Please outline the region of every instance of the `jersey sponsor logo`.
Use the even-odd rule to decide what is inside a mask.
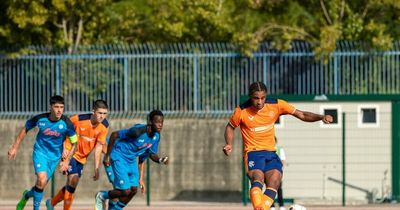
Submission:
[[[141,146],[137,148],[140,149],[138,150],[145,148],[149,148],[153,145],[152,144],[148,144],[146,143]]]
[[[249,163],[248,164],[250,168],[253,168],[255,166],[255,162],[253,161],[249,161]]]
[[[261,126],[253,128],[250,128],[251,131],[254,132],[260,133],[265,132],[272,129],[274,126],[275,125],[271,124],[266,126]]]
[[[59,132],[55,131],[53,131],[49,128],[48,128],[44,130],[43,133],[45,135],[50,136],[54,136],[59,137],[61,134]]]
[[[91,142],[95,140],[95,138],[88,137],[83,135],[78,135],[79,137],[85,141],[90,142]]]

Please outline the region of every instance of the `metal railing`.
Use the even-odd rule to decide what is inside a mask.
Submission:
[[[216,43],[155,45],[151,44],[135,45],[112,45],[81,47],[76,54],[67,54],[65,50],[56,50],[44,47],[30,47],[30,54],[22,55],[16,58],[0,57],[0,117],[14,117],[30,115],[48,110],[48,100],[51,95],[60,94],[65,96],[67,113],[90,112],[92,101],[99,98],[107,100],[114,117],[129,117],[142,116],[151,109],[158,108],[170,115],[183,116],[227,116],[240,101],[240,96],[246,93],[249,84],[255,81],[263,81],[271,94],[400,94],[400,88],[400,56],[399,43],[395,44],[392,51],[383,52],[361,51],[352,43],[343,42],[338,45],[338,50],[325,60],[318,60],[307,43],[294,43],[292,49],[286,52],[279,52],[270,48],[268,43],[262,44],[251,57],[242,56],[236,46],[230,44]]]

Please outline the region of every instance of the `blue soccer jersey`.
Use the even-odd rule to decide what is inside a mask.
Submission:
[[[151,137],[148,136],[147,130],[147,126],[143,124],[137,124],[132,127],[128,129],[124,129],[119,131],[119,140],[115,142],[115,143],[110,155],[111,159],[115,160],[121,158],[126,161],[131,162],[137,161],[137,157],[143,154],[143,153],[156,154],[158,153],[158,146],[160,139],[160,134],[157,132]]]
[[[26,122],[25,127],[27,131],[37,126],[40,129],[36,137],[36,141],[34,145],[34,152],[38,152],[41,153],[51,160],[56,160],[60,159],[62,154],[63,148],[63,143],[67,135],[72,143],[75,143],[77,140],[74,127],[72,123],[69,118],[63,115],[60,120],[56,121],[52,121],[49,119],[50,113],[45,113],[33,117]]]

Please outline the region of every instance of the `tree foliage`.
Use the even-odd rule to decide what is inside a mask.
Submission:
[[[0,13],[0,47],[14,46],[41,45],[50,45],[68,48],[71,54],[80,44],[139,43],[151,42],[155,43],[178,42],[228,42],[239,44],[245,53],[249,53],[257,47],[260,42],[270,41],[277,49],[287,49],[291,47],[291,42],[299,40],[311,43],[315,51],[321,54],[329,53],[335,50],[337,41],[342,40],[360,41],[366,44],[368,48],[388,49],[392,46],[393,40],[398,40],[400,33],[399,25],[400,17],[400,1],[394,0],[365,0],[361,1],[339,0],[179,0],[86,0],[82,1],[74,0],[2,0],[0,4],[0,9],[7,12]]]

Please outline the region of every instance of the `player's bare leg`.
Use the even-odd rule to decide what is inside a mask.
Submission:
[[[248,177],[250,178],[251,182],[250,197],[254,210],[264,210],[264,207],[262,198],[263,194],[262,190],[264,181],[264,175],[262,171],[257,169],[256,169],[248,172]]]
[[[270,170],[264,173],[265,181],[266,185],[266,189],[262,197],[263,202],[266,210],[269,210],[274,201],[277,191],[276,189],[278,189],[281,182],[282,175],[279,170],[273,169],[274,170]]]

